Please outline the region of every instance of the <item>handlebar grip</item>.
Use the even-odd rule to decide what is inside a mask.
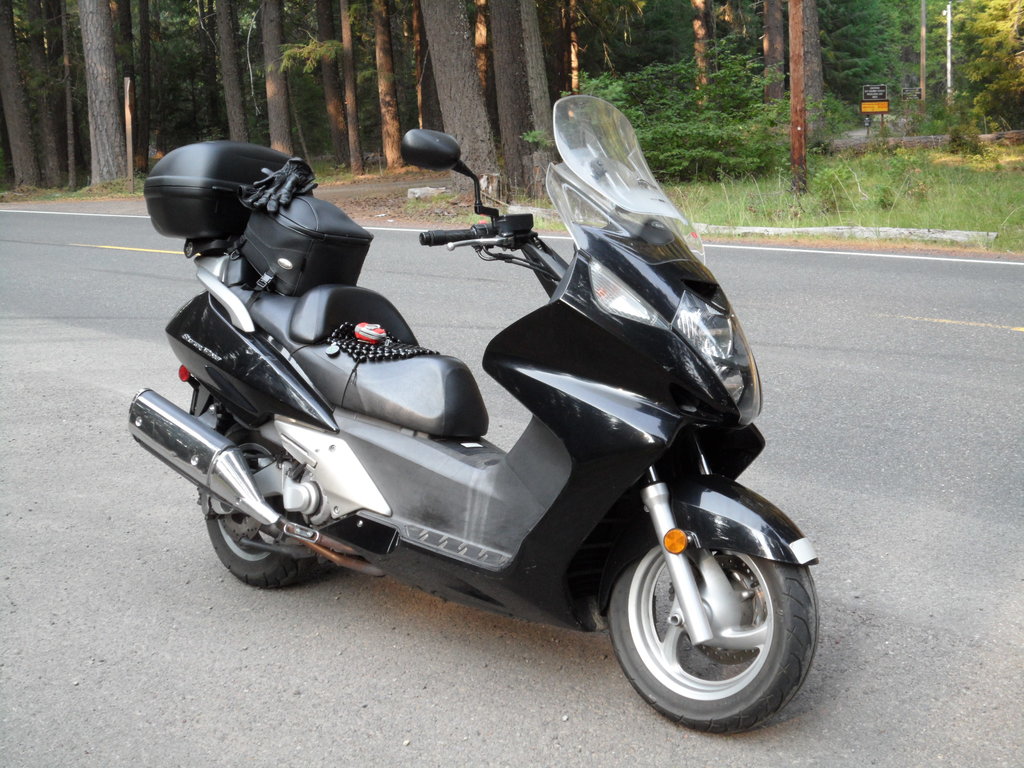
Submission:
[[[472,229],[461,229],[457,230],[433,230],[421,232],[419,236],[419,241],[421,245],[428,246],[439,246],[461,241],[477,238],[480,235]]]

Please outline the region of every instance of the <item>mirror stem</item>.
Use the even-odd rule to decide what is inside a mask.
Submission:
[[[470,178],[473,182],[475,195],[474,212],[479,215],[486,215],[493,221],[499,217],[500,213],[497,209],[484,206],[482,202],[481,185],[478,177],[460,159],[452,170]]]

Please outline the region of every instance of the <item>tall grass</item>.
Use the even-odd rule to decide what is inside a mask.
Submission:
[[[716,225],[792,227],[847,226],[953,229],[998,232],[992,250],[1024,252],[1024,147],[987,147],[980,155],[962,156],[939,150],[898,150],[894,152],[878,152],[858,157],[815,157],[810,160],[809,192],[803,196],[792,193],[788,172],[766,178],[735,179],[671,187],[670,193],[693,220]]]

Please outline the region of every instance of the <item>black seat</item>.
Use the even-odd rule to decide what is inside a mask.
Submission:
[[[250,304],[250,313],[256,325],[282,343],[295,358],[320,392],[331,404],[437,437],[481,437],[488,431],[488,416],[476,382],[465,363],[453,357],[441,355],[424,355],[398,360],[366,362],[358,365],[344,353],[329,358],[325,341],[332,331],[344,323],[372,322],[380,324],[391,336],[404,343],[416,344],[416,338],[408,324],[390,301],[370,289],[343,285],[320,285],[297,298],[264,291]]]

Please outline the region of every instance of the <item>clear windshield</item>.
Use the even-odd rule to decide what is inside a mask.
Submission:
[[[578,225],[596,226],[657,244],[664,244],[678,238],[703,262],[704,256],[701,241],[687,218],[671,202],[651,173],[631,125],[626,117],[610,103],[591,96],[571,96],[559,100],[554,107],[554,140],[564,163],[549,167],[546,190],[579,246]]]

